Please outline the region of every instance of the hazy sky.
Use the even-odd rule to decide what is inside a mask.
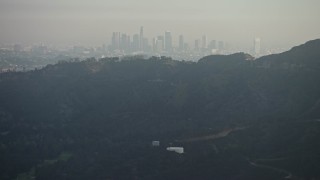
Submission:
[[[0,0],[0,43],[12,43],[16,42],[25,43],[75,44],[94,45],[100,45],[104,43],[109,43],[112,31],[126,32],[130,34],[138,33],[140,26],[144,26],[145,35],[150,38],[163,33],[167,30],[171,31],[175,42],[182,33],[190,43],[204,34],[210,39],[224,40],[238,45],[251,45],[254,37],[260,37],[264,43],[270,46],[296,45],[311,39],[320,38],[320,0],[67,0]]]

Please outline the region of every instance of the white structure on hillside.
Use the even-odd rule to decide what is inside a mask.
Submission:
[[[184,153],[184,148],[182,147],[167,147],[168,152],[169,151],[172,151],[180,154]]]
[[[152,141],[152,145],[153,147],[157,147],[160,146],[160,141]]]

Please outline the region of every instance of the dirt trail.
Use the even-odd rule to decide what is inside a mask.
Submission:
[[[205,136],[196,137],[183,140],[178,141],[180,142],[195,142],[199,141],[212,140],[222,138],[227,136],[232,132],[245,129],[247,128],[243,127],[235,127],[237,128],[232,128],[226,129],[216,134],[209,135]]]
[[[255,167],[267,169],[281,173],[285,174],[287,175],[283,178],[288,179],[292,179],[293,177],[292,173],[286,170],[270,166],[262,164],[256,163],[258,162],[252,161],[247,159],[247,160],[249,163],[251,165]]]

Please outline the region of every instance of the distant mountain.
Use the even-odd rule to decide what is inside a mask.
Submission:
[[[171,60],[165,57],[144,59],[140,57],[127,58],[120,60],[116,58],[90,59],[80,62],[60,62],[55,65],[49,65],[42,69],[28,72],[0,73],[0,171],[0,179],[165,179],[313,179],[320,179],[320,140],[320,52],[320,40],[314,40],[283,53],[255,59],[248,54],[240,53],[229,55],[214,55],[201,58],[198,63]],[[170,146],[184,147],[185,154],[177,154],[165,150]],[[160,141],[160,147],[151,147],[152,140]]]

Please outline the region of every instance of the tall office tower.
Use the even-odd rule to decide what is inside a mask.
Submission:
[[[164,43],[163,42],[162,40],[157,39],[156,47],[156,51],[157,53],[161,53],[163,51],[163,47],[162,49]]]
[[[114,32],[113,31],[112,36],[111,49],[114,50],[116,45],[116,32]]]
[[[128,35],[126,34],[122,34],[121,37],[120,49],[126,52],[128,51]]]
[[[104,53],[107,49],[107,45],[106,44],[102,44],[102,50]]]
[[[255,38],[254,41],[254,51],[255,55],[259,56],[260,55],[261,47],[261,39],[259,38]]]
[[[143,38],[143,48],[144,52],[149,52],[150,50],[149,46],[149,42],[148,38]]]
[[[184,39],[183,35],[180,35],[179,38],[179,51],[182,51],[180,52],[184,51]]]
[[[152,51],[155,52],[156,52],[156,46],[157,40],[158,39],[154,38],[152,40]]]
[[[171,32],[167,31],[165,33],[165,49],[167,52],[171,52],[172,50],[172,39]]]
[[[165,40],[164,42],[164,36],[161,36],[161,35],[157,37],[157,40],[161,40],[162,42],[162,49],[163,51],[165,47],[164,44]]]
[[[217,49],[216,40],[212,40],[209,45],[208,48],[212,50],[213,49]]]
[[[163,48],[164,44],[163,40],[159,39],[157,39],[156,42],[156,52],[160,53],[163,52]]]
[[[190,49],[189,48],[189,44],[188,43],[184,43],[184,47],[183,47],[185,51],[189,51]]]
[[[219,41],[218,44],[218,48],[219,50],[223,50],[224,49],[224,45],[223,41]]]
[[[206,35],[203,35],[202,38],[202,48],[203,50],[207,48],[207,39]]]
[[[139,51],[140,49],[140,38],[139,34],[135,34],[133,35],[132,50],[135,51]]]
[[[120,49],[121,38],[121,34],[122,33],[118,32],[116,34],[116,49]]]
[[[127,35],[127,50],[129,53],[132,49],[131,44],[131,39],[130,35]]]
[[[156,52],[157,46],[157,39],[156,38],[152,38],[152,52]]]
[[[117,33],[115,32],[112,33],[111,47],[112,50],[116,49],[116,45]]]
[[[112,41],[112,50],[116,50],[120,48],[120,32],[113,32]]]
[[[197,51],[199,51],[200,47],[199,49],[200,40],[196,39],[198,40],[195,40],[194,50]]]
[[[144,37],[143,30],[143,26],[141,26],[140,29],[140,42],[139,40],[140,43],[139,48],[140,46],[140,51],[143,51],[144,49],[144,39],[143,41]]]

